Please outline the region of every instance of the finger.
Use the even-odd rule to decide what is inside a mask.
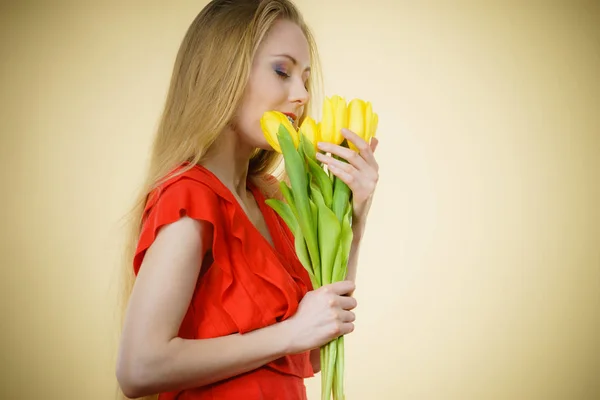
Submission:
[[[346,335],[353,332],[355,329],[355,327],[353,323],[351,322],[346,322],[348,323],[343,323],[340,328],[340,336],[342,335]]]
[[[334,158],[330,156],[317,153],[317,159],[327,166],[329,171],[334,175],[344,182],[344,183],[352,188],[355,181],[358,173],[357,169],[351,165],[343,161]],[[376,171],[373,171],[373,175],[377,173]]]
[[[363,170],[369,167],[368,163],[360,154],[353,150],[342,146],[327,142],[320,142],[318,145],[319,149],[337,156],[345,160],[359,170]]]
[[[346,310],[351,310],[357,307],[357,301],[354,297],[346,296],[339,296],[338,301],[338,303],[341,309]]]
[[[371,140],[370,147],[371,147],[371,151],[374,153],[377,147],[379,142],[377,138],[373,137]]]
[[[352,292],[355,290],[355,282],[348,280],[340,281],[327,285],[323,286],[324,290],[328,291],[334,294],[342,296]]]
[[[329,165],[328,167],[331,172],[332,173],[352,189],[354,186],[355,178],[353,173],[352,172],[348,172],[345,170],[335,165]]]
[[[362,138],[353,132],[347,129],[342,129],[343,136],[354,144],[358,150],[360,155],[369,165],[375,165],[375,160],[372,149],[369,143],[368,143]]]
[[[379,143],[378,139],[373,137],[370,142],[369,147],[371,151],[371,155],[370,164],[374,169],[377,173],[379,170],[379,166],[375,158],[374,153],[377,148]]]
[[[355,313],[354,313],[350,311],[344,311],[340,313],[339,318],[341,322],[346,323],[351,323],[355,321],[356,319]]]
[[[331,156],[320,153],[317,153],[316,156],[317,159],[329,167],[334,167],[347,173],[352,174],[356,169],[354,166],[344,161],[335,158]]]
[[[361,151],[365,151],[367,150],[369,146],[367,142],[361,137],[351,130],[346,128],[342,128],[341,132],[344,137]]]

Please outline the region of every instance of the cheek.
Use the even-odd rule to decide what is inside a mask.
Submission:
[[[260,120],[264,112],[263,108],[256,100],[254,101],[250,98],[248,98],[249,101],[245,102],[238,113],[236,119],[235,129],[238,136],[242,141],[256,147],[265,147],[267,144],[266,139],[264,138],[260,124]]]
[[[284,111],[286,108],[286,100],[287,98],[282,84],[276,82],[264,82],[264,84],[259,86],[253,86],[249,91],[238,114],[239,118],[239,123],[243,125],[245,129],[252,127],[260,131],[260,120],[264,112],[274,110]]]
[[[267,145],[266,139],[264,138],[260,124],[260,120],[264,112],[271,110],[285,110],[287,106],[287,95],[284,83],[276,76],[271,76],[267,73],[253,76],[248,84],[245,95],[236,118],[236,128],[241,139],[258,147],[263,147]]]

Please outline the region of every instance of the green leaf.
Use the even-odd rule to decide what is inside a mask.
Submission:
[[[341,222],[346,209],[348,203],[351,199],[352,194],[350,188],[340,179],[336,177],[333,184],[333,195],[332,208],[337,218]],[[347,140],[344,140],[341,145],[343,147],[349,148]],[[338,156],[334,156],[334,158],[342,161],[346,161]]]
[[[298,220],[298,215],[296,209],[294,200],[293,195],[290,188],[288,186],[285,181],[280,181],[279,185],[280,189],[281,192],[286,202],[295,216],[296,220]]]
[[[307,249],[306,244],[299,225],[297,227],[294,233],[296,253],[301,263],[307,271],[314,289],[318,289],[321,285],[319,279],[315,276],[314,272]]]
[[[317,206],[313,200],[311,199],[309,199],[313,224],[315,228],[317,227],[318,215],[318,210]],[[318,231],[316,231],[316,237],[318,237]]]
[[[309,169],[313,177],[323,196],[325,204],[328,208],[332,208],[333,191],[333,187],[331,182],[325,171],[314,161],[310,159],[307,159]]]
[[[350,206],[343,217],[341,229],[340,250],[340,257],[336,261],[333,281],[339,281],[344,279],[347,275],[347,267],[353,239],[353,232],[351,224],[352,207]]]
[[[325,205],[323,197],[314,183],[311,183],[311,193],[318,210],[317,225],[317,234],[321,260],[321,281],[323,285],[332,283],[336,255],[340,244],[340,240],[341,226],[337,219],[331,210]]]
[[[332,209],[337,218],[341,222],[349,201],[350,201],[350,188],[340,179],[336,178],[334,182]]]
[[[304,160],[296,149],[290,134],[283,124],[279,124],[278,139],[282,152],[286,171],[289,177],[293,194],[293,199],[298,217],[297,219],[304,238],[305,238],[312,265],[315,272],[320,270],[320,260],[315,227],[312,220],[312,213],[308,195],[308,184]]]
[[[340,242],[336,250],[335,257],[332,267],[331,278],[331,283],[338,282],[344,279],[345,275],[344,268],[342,252],[342,248],[341,237]]]
[[[306,161],[305,159],[304,146],[302,145],[303,139],[301,135],[299,139],[299,144],[297,149],[296,150],[299,155],[299,156],[302,161],[305,170],[306,172]]]
[[[314,238],[317,248],[319,263],[313,269],[315,274],[318,278],[320,285],[324,284],[323,283],[322,278],[322,265],[320,249],[318,243],[319,243],[318,220],[318,210],[317,206],[312,199],[309,198],[309,203],[311,212],[312,222],[311,226],[313,227],[314,234]]]
[[[264,202],[273,209],[284,221],[291,232],[296,232],[298,227],[298,223],[295,216],[292,211],[291,207],[286,203],[280,200],[276,199],[268,199]]]
[[[305,156],[310,160],[316,160],[316,151],[314,146],[312,142],[308,139],[307,139],[305,135],[301,134],[300,133],[301,139],[301,143]]]

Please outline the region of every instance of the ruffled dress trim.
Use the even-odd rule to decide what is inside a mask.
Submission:
[[[166,181],[149,196],[143,215],[143,225],[133,263],[135,274],[141,268],[144,255],[155,239],[161,227],[177,221],[184,215],[194,219],[209,222],[213,228],[212,255],[214,262],[200,275],[190,308],[182,324],[181,332],[192,338],[206,338],[238,333],[244,334],[284,320],[294,315],[302,298],[312,287],[307,273],[295,255],[293,236],[283,221],[265,202],[264,193],[249,179],[247,185],[259,206],[273,241],[272,247],[250,220],[232,193],[213,173],[203,166],[194,166],[189,170]],[[266,365],[273,370],[303,378],[314,376],[310,362],[308,351],[300,354],[286,356]]]

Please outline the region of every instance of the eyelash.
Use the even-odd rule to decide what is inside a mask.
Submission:
[[[289,75],[283,71],[276,69],[275,71],[277,75],[281,77],[282,79],[286,79],[290,77],[290,75]]]
[[[275,73],[282,79],[284,80],[290,78],[291,76],[279,69],[275,69]],[[305,89],[309,90],[308,85],[309,87],[308,80],[307,81],[304,86],[305,86]]]

